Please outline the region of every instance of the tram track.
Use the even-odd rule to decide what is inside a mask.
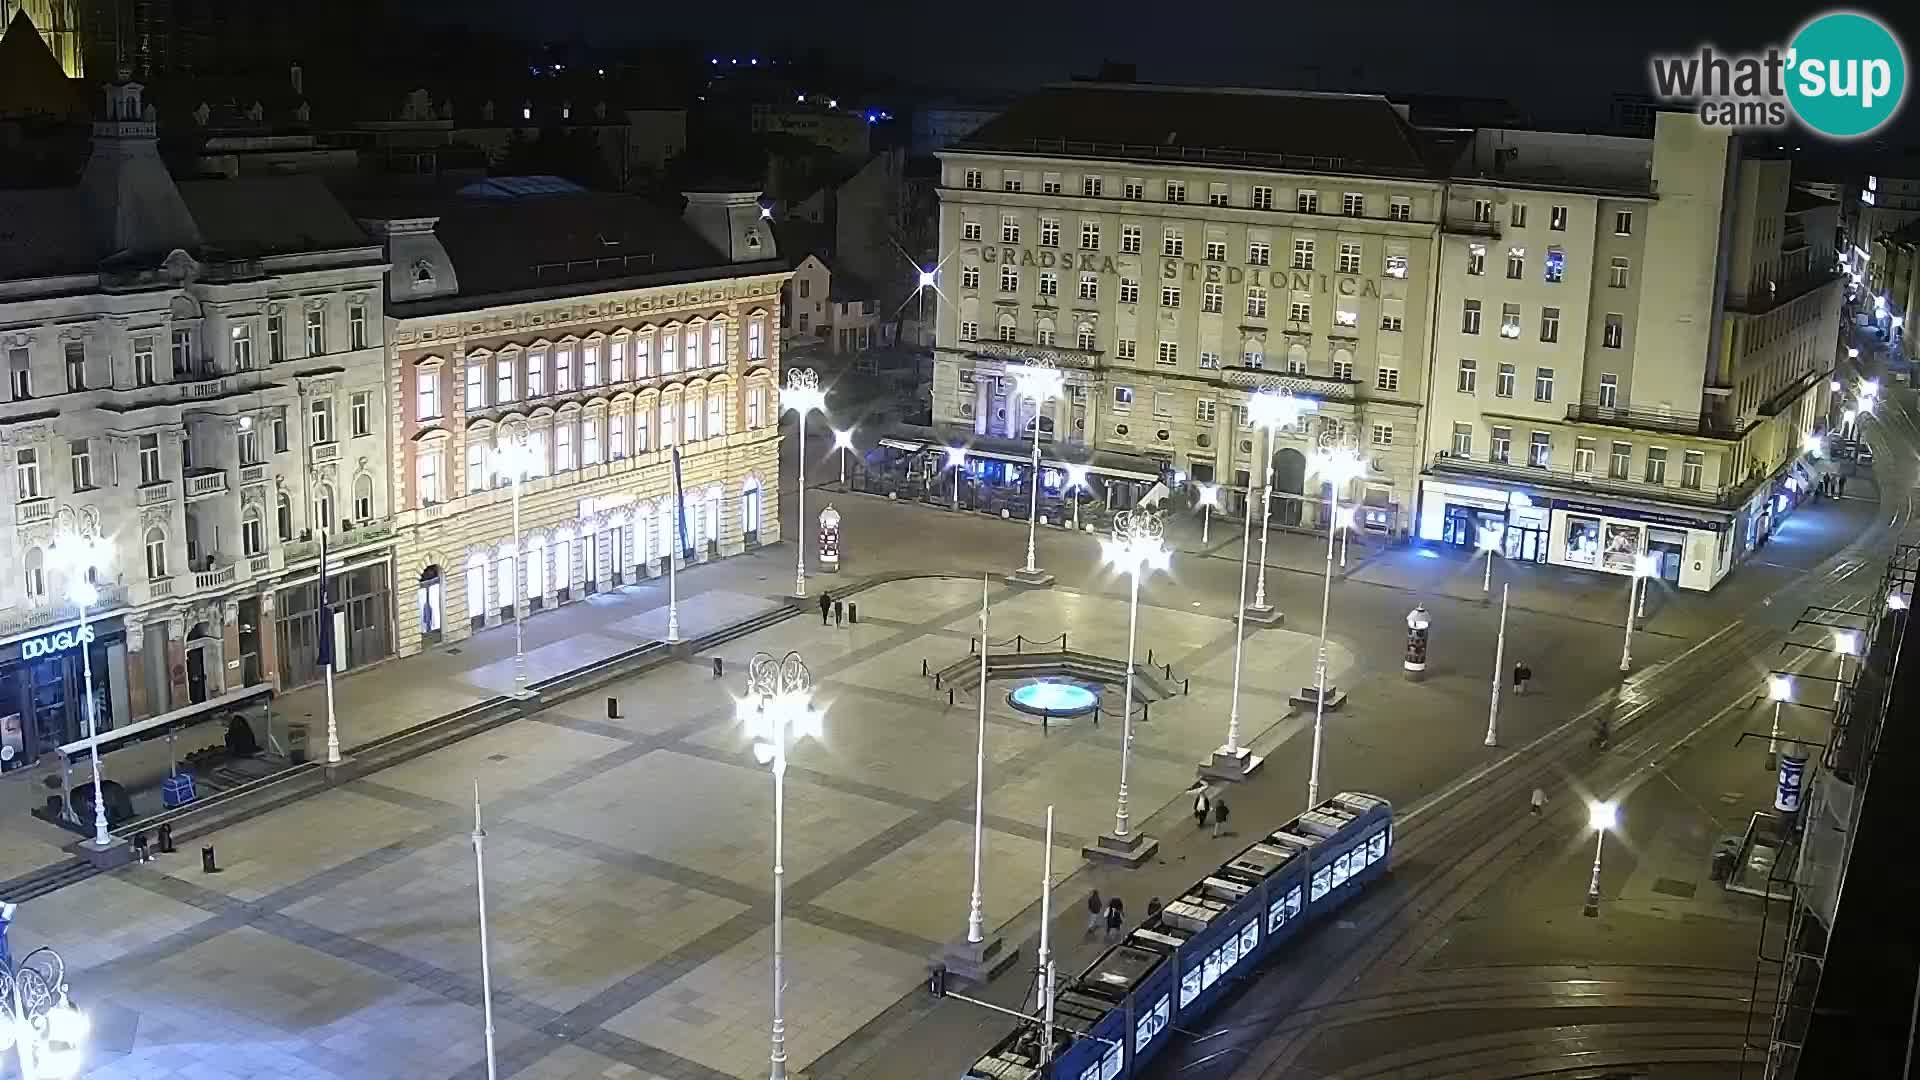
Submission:
[[[1425,1043],[1417,1047],[1388,1053],[1326,1075],[1331,1080],[1504,1080],[1548,1076],[1632,1075],[1650,1065],[1737,1063],[1743,1031],[1739,1023],[1727,1020],[1578,1024],[1518,1030]]]

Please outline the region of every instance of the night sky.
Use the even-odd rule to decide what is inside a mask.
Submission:
[[[609,45],[693,42],[720,53],[822,48],[835,60],[922,87],[1014,91],[1096,70],[1103,60],[1136,63],[1141,81],[1504,96],[1539,114],[1603,119],[1613,91],[1645,92],[1649,51],[1688,51],[1709,42],[1732,50],[1784,42],[1802,21],[1835,7],[1775,0],[1609,0],[1603,3],[1493,2],[1489,0],[1262,2],[1250,0],[1125,0],[1025,3],[877,0],[807,3],[736,0],[716,6],[611,0],[400,0],[430,19],[462,22],[535,40],[600,42]],[[1879,2],[1853,6],[1891,21],[1907,43],[1910,65],[1920,49],[1920,3]],[[1914,130],[1916,92],[1910,92],[1900,128]]]

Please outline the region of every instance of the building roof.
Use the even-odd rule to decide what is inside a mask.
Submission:
[[[96,241],[98,231],[79,188],[0,191],[0,281],[91,272],[108,253]]]
[[[1814,210],[1837,208],[1837,202],[1795,186],[1789,192],[1786,207],[1786,214],[1796,214]]]
[[[1127,84],[1077,83],[1051,86],[1022,99],[951,149],[1115,159],[1259,166],[1304,171],[1427,176],[1433,171],[1419,134],[1392,103],[1382,96]]]
[[[0,39],[0,116],[51,115],[65,117],[84,110],[84,100],[49,49],[23,8],[16,15]]]

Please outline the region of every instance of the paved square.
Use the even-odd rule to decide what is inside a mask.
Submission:
[[[198,859],[174,857],[150,864],[167,875],[240,900],[256,900],[329,869],[407,840],[417,840],[422,831],[438,823],[434,815],[336,788],[300,801],[289,815],[265,814],[196,839],[195,846],[213,844],[221,873],[203,875]]]
[[[895,852],[853,873],[817,900],[816,904],[936,942],[960,939],[965,934],[971,887],[972,826],[957,822],[943,822]],[[1038,903],[1044,863],[1044,844],[988,828],[984,834],[982,906],[992,926],[1007,922],[1027,906]],[[1056,841],[1055,871],[1079,865],[1078,848]]]
[[[477,778],[484,803],[533,787],[538,788],[560,774],[627,745],[619,740],[541,723],[539,739],[529,739],[529,732],[511,725],[487,731],[455,743],[435,753],[382,770],[377,776],[377,784],[446,803],[453,812],[470,813],[474,782]]]

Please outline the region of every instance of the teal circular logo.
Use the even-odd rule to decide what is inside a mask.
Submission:
[[[1854,12],[1832,12],[1810,20],[1797,32],[1790,45],[1786,90],[1789,103],[1800,120],[1817,133],[1842,140],[1867,135],[1883,126],[1897,114],[1905,92],[1906,63],[1902,44],[1884,24],[1870,16]]]

